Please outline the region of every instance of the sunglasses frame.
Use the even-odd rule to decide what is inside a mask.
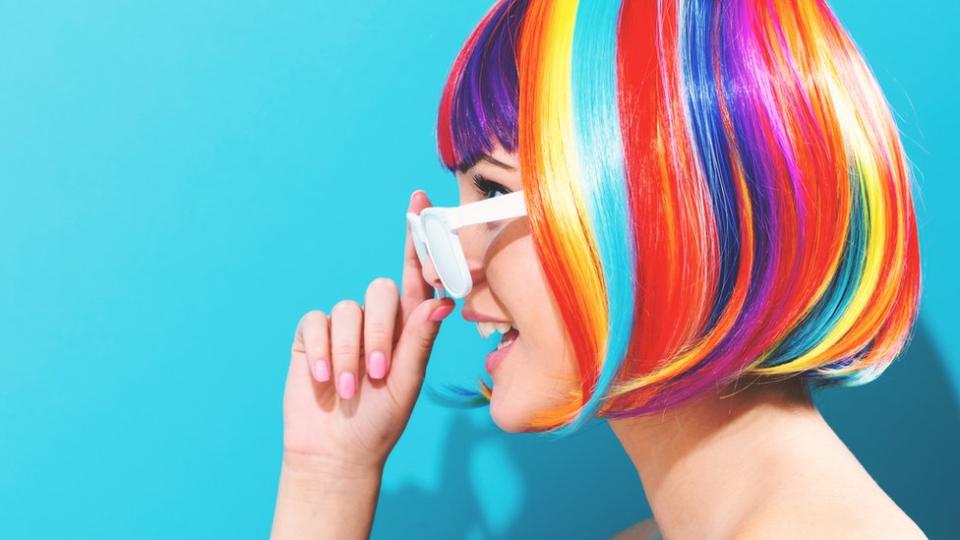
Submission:
[[[429,260],[433,265],[446,291],[454,298],[462,298],[472,290],[472,280],[459,237],[456,231],[463,227],[519,217],[528,215],[522,190],[456,207],[429,207],[422,210],[419,215],[411,212],[406,214],[416,252],[422,267]],[[438,265],[434,257],[435,248],[431,250],[423,221],[434,219],[439,222],[450,245],[453,259],[450,263],[457,276],[445,275],[439,268],[447,268],[447,265]],[[465,283],[463,290],[451,289],[450,284],[453,279],[457,279]]]

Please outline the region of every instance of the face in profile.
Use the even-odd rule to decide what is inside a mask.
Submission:
[[[462,310],[465,319],[475,322],[484,336],[499,328],[503,348],[492,365],[487,363],[494,384],[489,408],[494,422],[504,431],[513,432],[528,431],[527,426],[537,413],[561,406],[576,386],[577,369],[559,311],[544,275],[527,217],[460,228],[458,232],[473,280],[472,291],[463,299]],[[521,173],[517,154],[506,151],[499,145],[467,171],[456,171],[460,206],[522,190]],[[432,265],[424,267],[424,279],[439,287],[440,281]],[[505,332],[506,324],[516,329],[516,338],[509,342],[515,332]],[[484,363],[486,359],[480,362],[468,361],[471,366]]]
[[[770,378],[801,376],[814,383],[860,385],[877,378],[905,346],[916,318],[921,288],[918,238],[908,163],[880,89],[854,45],[825,4],[811,1],[803,11],[775,3],[738,3],[734,10],[690,10],[678,2],[538,4],[517,0],[502,0],[492,7],[456,57],[440,101],[437,128],[440,162],[457,176],[461,205],[525,188],[534,214],[527,218],[473,226],[458,231],[476,285],[463,304],[465,318],[516,326],[518,336],[492,371],[491,415],[503,430],[519,431],[533,425],[567,435],[595,416],[619,418],[652,414],[680,405],[746,375]],[[750,17],[752,29],[738,29],[741,16]],[[822,78],[823,74],[849,73],[849,78]],[[438,280],[432,269],[424,269],[429,282]]]

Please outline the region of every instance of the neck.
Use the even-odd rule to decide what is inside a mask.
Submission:
[[[692,538],[715,537],[720,533],[733,531],[765,502],[777,487],[794,486],[808,474],[819,454],[845,448],[813,405],[806,387],[798,377],[775,383],[741,380],[736,390],[731,388],[717,394],[713,393],[655,415],[609,420],[610,425],[636,468],[657,524],[665,538]]]

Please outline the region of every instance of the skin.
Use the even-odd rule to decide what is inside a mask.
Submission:
[[[817,411],[803,382],[796,378],[772,382],[744,380],[657,415],[608,421],[635,467],[655,517],[623,531],[616,538],[647,538],[658,528],[665,538],[925,538],[921,530],[877,485]],[[302,318],[295,333],[284,401],[284,453],[272,538],[367,538],[372,522],[384,463],[408,421],[440,323],[429,319],[448,315],[452,300],[433,300],[432,288],[442,286],[432,265],[421,267],[407,232],[402,285],[380,277],[370,284],[363,303],[342,300],[329,313],[311,311]],[[490,404],[491,419],[505,432],[521,432],[535,413],[560,404],[579,376],[560,314],[543,274],[526,218],[462,228],[459,233],[474,285],[463,301],[463,311],[473,311],[499,321],[512,321],[520,334],[506,358],[493,372],[494,389]],[[504,193],[479,193],[472,180],[477,173],[513,192],[523,188],[517,155],[498,147],[469,170],[456,173],[461,205]],[[414,192],[407,210],[417,212],[431,204],[423,192]],[[386,374],[371,363],[373,351],[383,351],[387,358]],[[333,377],[325,380],[317,362],[332,368]],[[350,374],[360,386],[351,393]]]
[[[508,355],[490,374],[495,387],[490,403],[490,416],[500,429],[507,432],[523,432],[527,422],[537,411],[562,404],[562,398],[574,387],[578,374],[571,353],[572,349],[562,329],[562,319],[536,254],[536,249],[527,218],[463,228],[460,233],[461,243],[473,281],[472,292],[463,299],[462,310],[476,312],[493,319],[513,322],[519,333]],[[504,192],[481,194],[473,182],[474,175],[479,174],[513,192],[522,190],[518,157],[496,146],[489,159],[483,159],[467,171],[456,173],[461,205],[504,194]],[[432,264],[423,269],[423,279],[437,287],[442,285]]]

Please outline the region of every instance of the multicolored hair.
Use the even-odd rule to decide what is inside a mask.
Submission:
[[[909,168],[889,106],[859,51],[824,0],[602,0],[502,0],[495,4],[472,33],[455,62],[441,100],[438,127],[439,156],[449,170],[466,170],[496,145],[518,153],[532,233],[551,290],[557,300],[579,366],[579,386],[563,407],[537,415],[529,429],[560,436],[571,433],[594,416],[617,418],[658,412],[745,376],[802,377],[818,385],[861,385],[878,377],[909,342],[918,310],[921,287],[919,247]],[[491,389],[481,378],[480,391],[456,390],[477,400],[489,400]]]

